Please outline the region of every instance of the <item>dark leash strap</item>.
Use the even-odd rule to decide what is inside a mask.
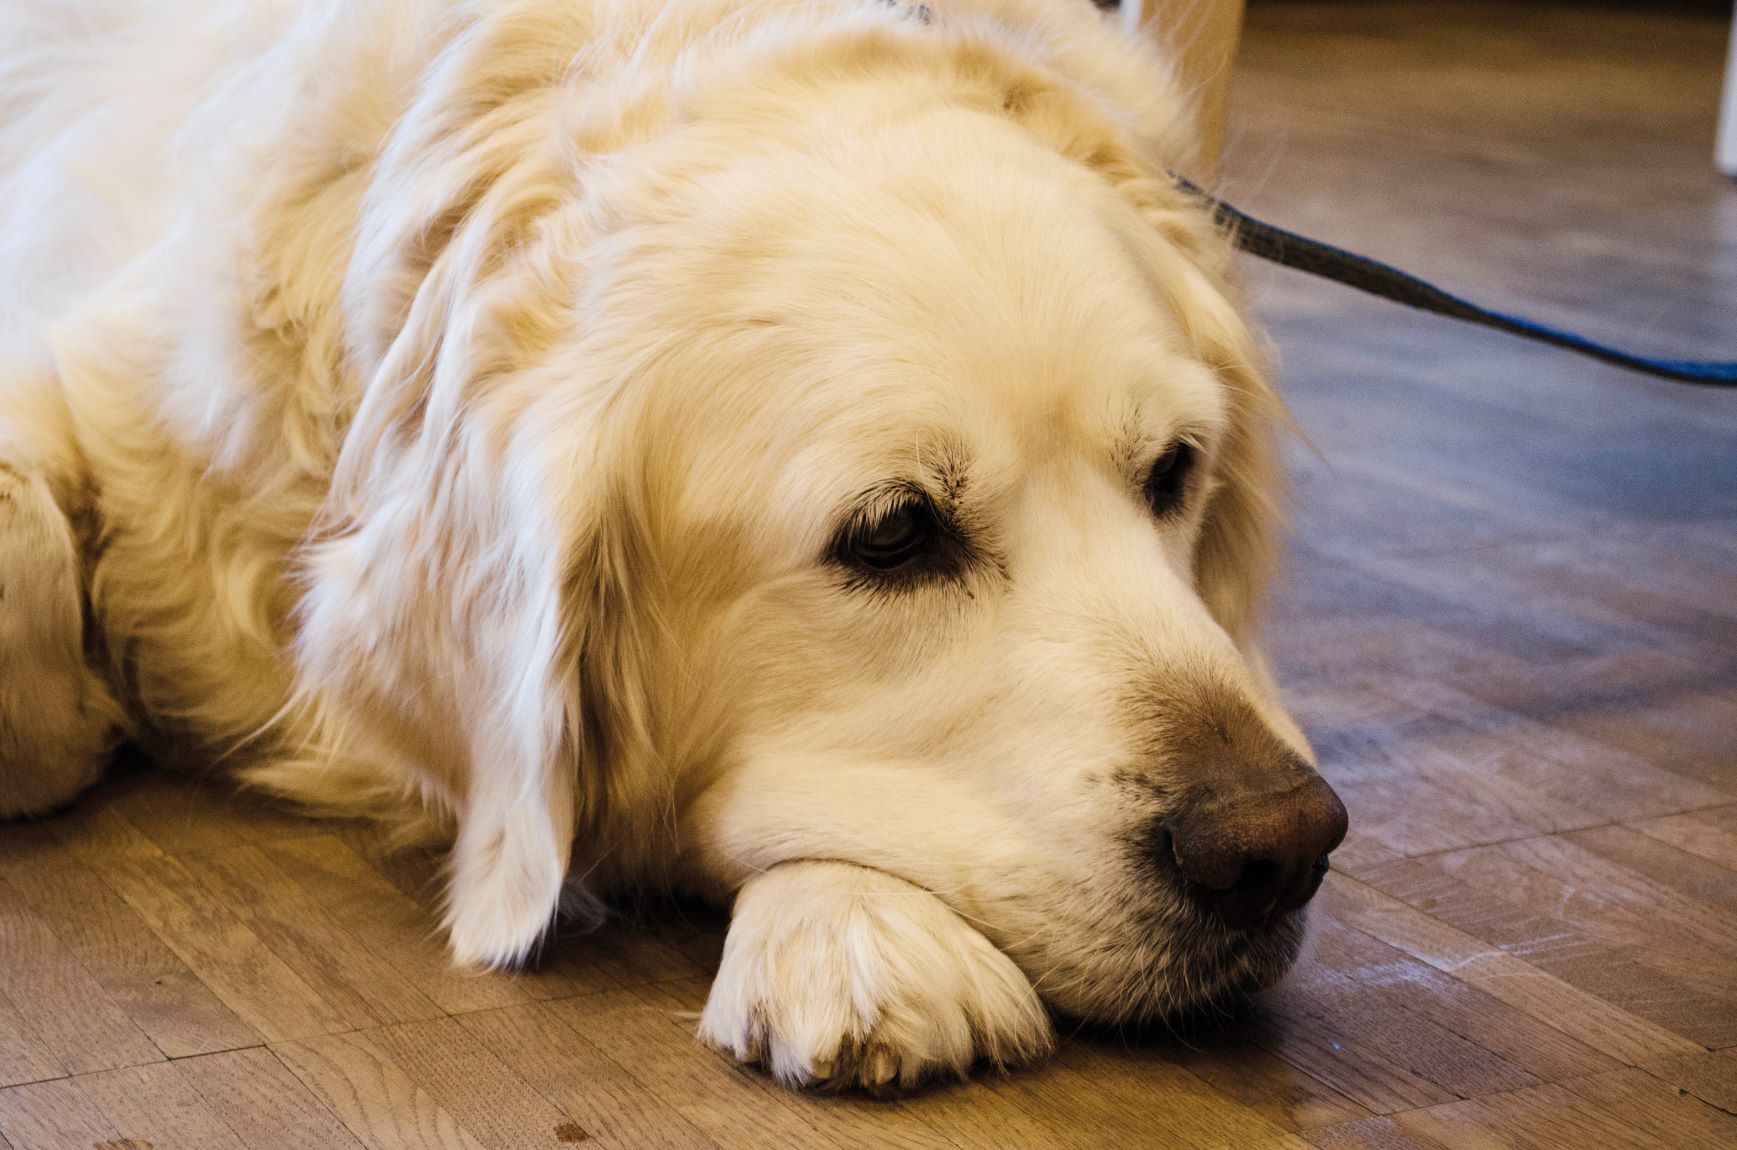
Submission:
[[[1178,177],[1179,186],[1209,203],[1219,221],[1232,232],[1236,246],[1250,254],[1406,306],[1503,331],[1568,350],[1632,370],[1672,380],[1711,387],[1737,387],[1737,361],[1698,361],[1646,356],[1612,346],[1520,316],[1482,307],[1395,267],[1257,219]]]

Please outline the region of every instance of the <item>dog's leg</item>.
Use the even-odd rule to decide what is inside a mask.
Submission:
[[[762,1062],[785,1084],[889,1089],[910,1087],[926,1077],[963,1074],[979,1059],[1003,1065],[1025,1062],[1048,1051],[1053,1041],[1052,1027],[1033,987],[1011,960],[931,893],[881,871],[838,862],[800,861],[781,864],[747,882],[737,898],[721,964],[699,1026],[703,1041],[745,1062]]]
[[[0,820],[42,814],[71,801],[98,778],[118,742],[122,713],[103,679],[88,666],[84,639],[82,568],[71,524],[54,499],[44,475],[27,465],[0,456]]]

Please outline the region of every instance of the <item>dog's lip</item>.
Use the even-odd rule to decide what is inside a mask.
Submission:
[[[1290,962],[1276,954],[1252,963],[1243,961],[1249,952],[1241,948],[1231,948],[1200,960],[1188,979],[1185,997],[1174,984],[1168,984],[1167,993],[1146,997],[1121,995],[1097,1001],[1057,1003],[1045,996],[1046,1006],[1060,1018],[1068,1019],[1084,1029],[1120,1034],[1129,1026],[1137,1033],[1149,1026],[1154,1034],[1176,1034],[1179,1028],[1221,1022],[1235,1015],[1235,1006],[1275,984],[1290,969]]]

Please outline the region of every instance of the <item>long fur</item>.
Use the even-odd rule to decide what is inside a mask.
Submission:
[[[52,656],[69,684],[95,666],[77,722],[34,727],[11,686],[0,697],[0,814],[35,812],[82,789],[120,733],[183,765],[222,767],[313,809],[368,814],[453,844],[445,925],[460,962],[509,966],[536,944],[566,893],[679,883],[743,900],[705,1035],[798,1081],[843,1076],[870,1086],[1035,1054],[1049,1042],[1036,994],[1067,1010],[1119,1017],[1162,1012],[1287,961],[1295,938],[1249,943],[1202,927],[1169,890],[1140,891],[1126,852],[1175,779],[1127,787],[1127,771],[1186,770],[1133,759],[1143,724],[1128,683],[1198,672],[1247,698],[1303,754],[1258,657],[1258,610],[1273,558],[1276,404],[1231,282],[1229,243],[1165,173],[1192,165],[1190,112],[1159,57],[1103,21],[1086,0],[941,0],[917,9],[876,0],[173,0],[13,0],[0,18],[0,457],[37,501],[31,522],[64,556],[29,576],[59,611],[0,633],[0,671],[10,678]],[[976,511],[998,562],[964,592],[913,592],[908,610],[844,584],[820,562],[842,498],[895,472],[1002,494]],[[1201,442],[1206,468],[1187,516],[1157,528],[1106,470],[1179,430]],[[857,986],[795,988],[804,966],[861,965]],[[0,523],[0,565],[31,566],[17,542]]]

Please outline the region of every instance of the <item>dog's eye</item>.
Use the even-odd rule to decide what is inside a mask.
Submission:
[[[892,571],[932,551],[940,529],[932,510],[925,501],[913,500],[899,505],[877,521],[853,533],[848,539],[845,549],[851,558],[864,566],[877,571]]]
[[[1179,440],[1171,445],[1153,464],[1144,482],[1144,493],[1154,515],[1166,516],[1180,506],[1186,493],[1187,481],[1194,462],[1194,449],[1187,443]]]

